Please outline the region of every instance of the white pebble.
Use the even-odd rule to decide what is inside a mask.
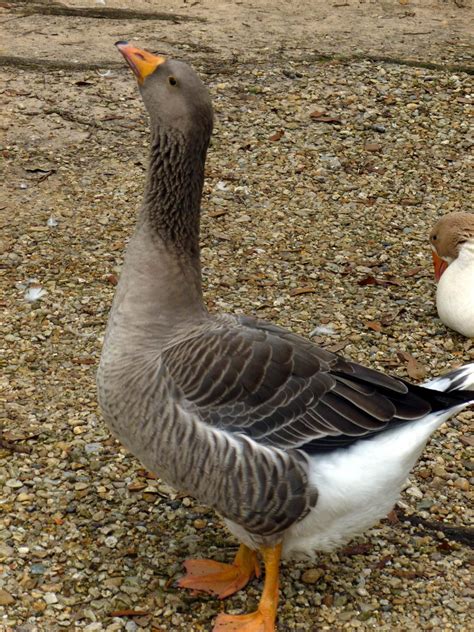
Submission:
[[[118,539],[114,536],[107,536],[109,537],[105,538],[105,545],[110,548],[114,548],[117,544],[118,543]]]
[[[45,602],[49,605],[55,604],[58,603],[58,599],[55,593],[50,592],[46,592],[48,593],[45,593],[43,598]]]

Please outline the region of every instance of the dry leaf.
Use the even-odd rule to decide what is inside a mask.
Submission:
[[[320,114],[315,112],[310,114],[310,117],[313,121],[318,122],[337,125],[341,125],[342,121],[339,119],[335,117],[329,116],[318,116],[315,114]]]
[[[147,611],[142,610],[124,609],[121,609],[110,612],[109,615],[111,617],[132,617],[145,616],[149,614],[149,612]]]
[[[359,203],[363,204],[370,207],[375,205],[377,198],[373,197],[366,197],[368,198],[359,201]]]
[[[155,480],[158,478],[157,477],[154,473],[150,472],[147,470],[143,469],[139,469],[136,474],[150,480]]]
[[[316,288],[309,286],[305,287],[302,287],[296,288],[290,291],[290,296],[296,296],[301,294],[310,293],[314,293],[316,292]]]
[[[365,326],[366,324],[366,327],[374,331],[378,332],[382,331],[382,326],[380,322],[376,321],[366,321]]]
[[[111,274],[107,276],[107,281],[114,286],[116,286],[118,283],[118,278],[115,274]]]
[[[402,284],[393,277],[389,276],[388,278],[384,279],[379,279],[371,275],[370,275],[356,282],[361,286],[370,285],[379,285],[381,286],[394,285],[398,286]]]
[[[328,593],[326,593],[323,598],[322,601],[323,604],[328,607],[332,607],[332,606],[334,602],[334,597],[332,594]]]
[[[134,482],[128,485],[128,490],[131,491],[140,491],[146,488],[147,486],[147,484],[140,482]]]
[[[274,142],[279,140],[283,137],[284,133],[284,130],[278,130],[278,131],[269,137],[269,140]]]
[[[373,276],[367,276],[357,282],[360,286],[372,285],[376,285],[378,284],[377,279]]]
[[[420,380],[426,377],[426,370],[424,366],[419,362],[410,354],[404,351],[398,351],[397,354],[401,360],[407,362],[406,370],[410,378],[414,380]]]
[[[324,347],[324,348],[333,353],[337,353],[346,347],[349,343],[349,341],[345,340],[347,341],[342,341],[338,343]]]
[[[406,271],[404,274],[405,277],[411,277],[417,275],[422,269],[423,271],[423,266],[416,266],[416,267]]]
[[[372,550],[372,544],[362,543],[361,544],[357,544],[346,547],[340,551],[345,555],[351,556],[354,555],[361,555],[366,554]]]
[[[78,358],[73,358],[72,361],[74,364],[83,365],[93,365],[97,362],[96,358],[88,357],[80,357]]]
[[[397,513],[395,509],[394,509],[390,511],[386,518],[389,523],[393,525],[399,523],[400,521]]]
[[[309,114],[310,118],[318,118],[322,117],[326,115],[326,112],[321,110],[315,110]]]

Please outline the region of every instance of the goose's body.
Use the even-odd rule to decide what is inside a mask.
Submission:
[[[430,238],[435,262],[435,270],[438,283],[436,295],[436,302],[439,317],[445,325],[467,337],[474,337],[474,213],[451,213],[441,218],[431,232]]]
[[[249,317],[209,314],[203,304],[199,258],[199,216],[205,157],[212,127],[212,111],[207,91],[189,66],[156,57],[125,44],[118,45],[137,75],[152,124],[152,147],[145,199],[136,231],[128,247],[107,330],[98,375],[99,399],[104,416],[114,434],[144,465],[179,490],[187,492],[218,511],[242,544],[232,566],[204,560],[187,562],[188,574],[179,585],[227,596],[247,583],[258,570],[254,550],[263,554],[267,576],[258,611],[244,617],[219,616],[215,630],[273,631],[278,593],[278,566],[280,555],[311,555],[318,550],[331,550],[375,523],[391,509],[409,472],[435,428],[474,399],[474,392],[461,392],[474,385],[474,364],[460,369],[423,388],[357,365],[281,328]]]

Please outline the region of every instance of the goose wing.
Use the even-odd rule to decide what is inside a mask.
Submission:
[[[214,320],[197,335],[175,344],[163,353],[163,368],[172,381],[181,405],[211,426],[247,436],[263,445],[287,450],[298,448],[310,453],[349,445],[360,438],[380,432],[394,424],[423,417],[433,409],[427,393],[433,393],[349,361],[316,346],[309,341],[284,329],[247,317],[228,317]]]

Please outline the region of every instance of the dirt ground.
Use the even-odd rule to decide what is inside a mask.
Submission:
[[[133,39],[140,45],[182,56],[189,50],[213,64],[234,58],[242,60],[264,58],[271,56],[287,57],[315,55],[370,56],[391,58],[422,64],[469,66],[472,62],[473,10],[471,0],[349,0],[276,2],[272,0],[247,1],[177,0],[162,2],[158,0],[99,0],[59,2],[44,1],[2,2],[2,54],[40,63],[46,60],[59,66],[77,63],[105,67],[119,64],[109,42],[115,39]]]
[[[191,598],[171,587],[185,556],[200,554],[228,559],[236,546],[211,512],[157,484],[111,437],[100,421],[93,378],[121,259],[141,199],[148,143],[146,118],[132,78],[112,43],[122,39],[187,60],[196,67],[210,87],[216,111],[216,129],[207,166],[202,240],[206,295],[210,309],[251,312],[307,335],[320,325],[315,341],[371,366],[406,376],[430,377],[474,358],[474,343],[450,332],[436,319],[426,233],[441,213],[473,209],[470,180],[474,10],[470,0],[338,0],[322,1],[76,0],[64,1],[0,1],[1,49],[0,154],[3,172],[0,199],[2,307],[5,311],[4,372],[0,380],[3,433],[0,451],[0,625],[0,632],[208,630],[222,604],[211,598]],[[320,557],[304,580],[308,564],[287,564],[283,570],[279,630],[436,630],[468,632],[470,518],[472,514],[471,411],[437,434],[417,468],[400,504],[408,519],[376,527],[353,549]],[[247,611],[260,594],[252,585],[224,607]],[[30,294],[44,291],[36,302]]]

